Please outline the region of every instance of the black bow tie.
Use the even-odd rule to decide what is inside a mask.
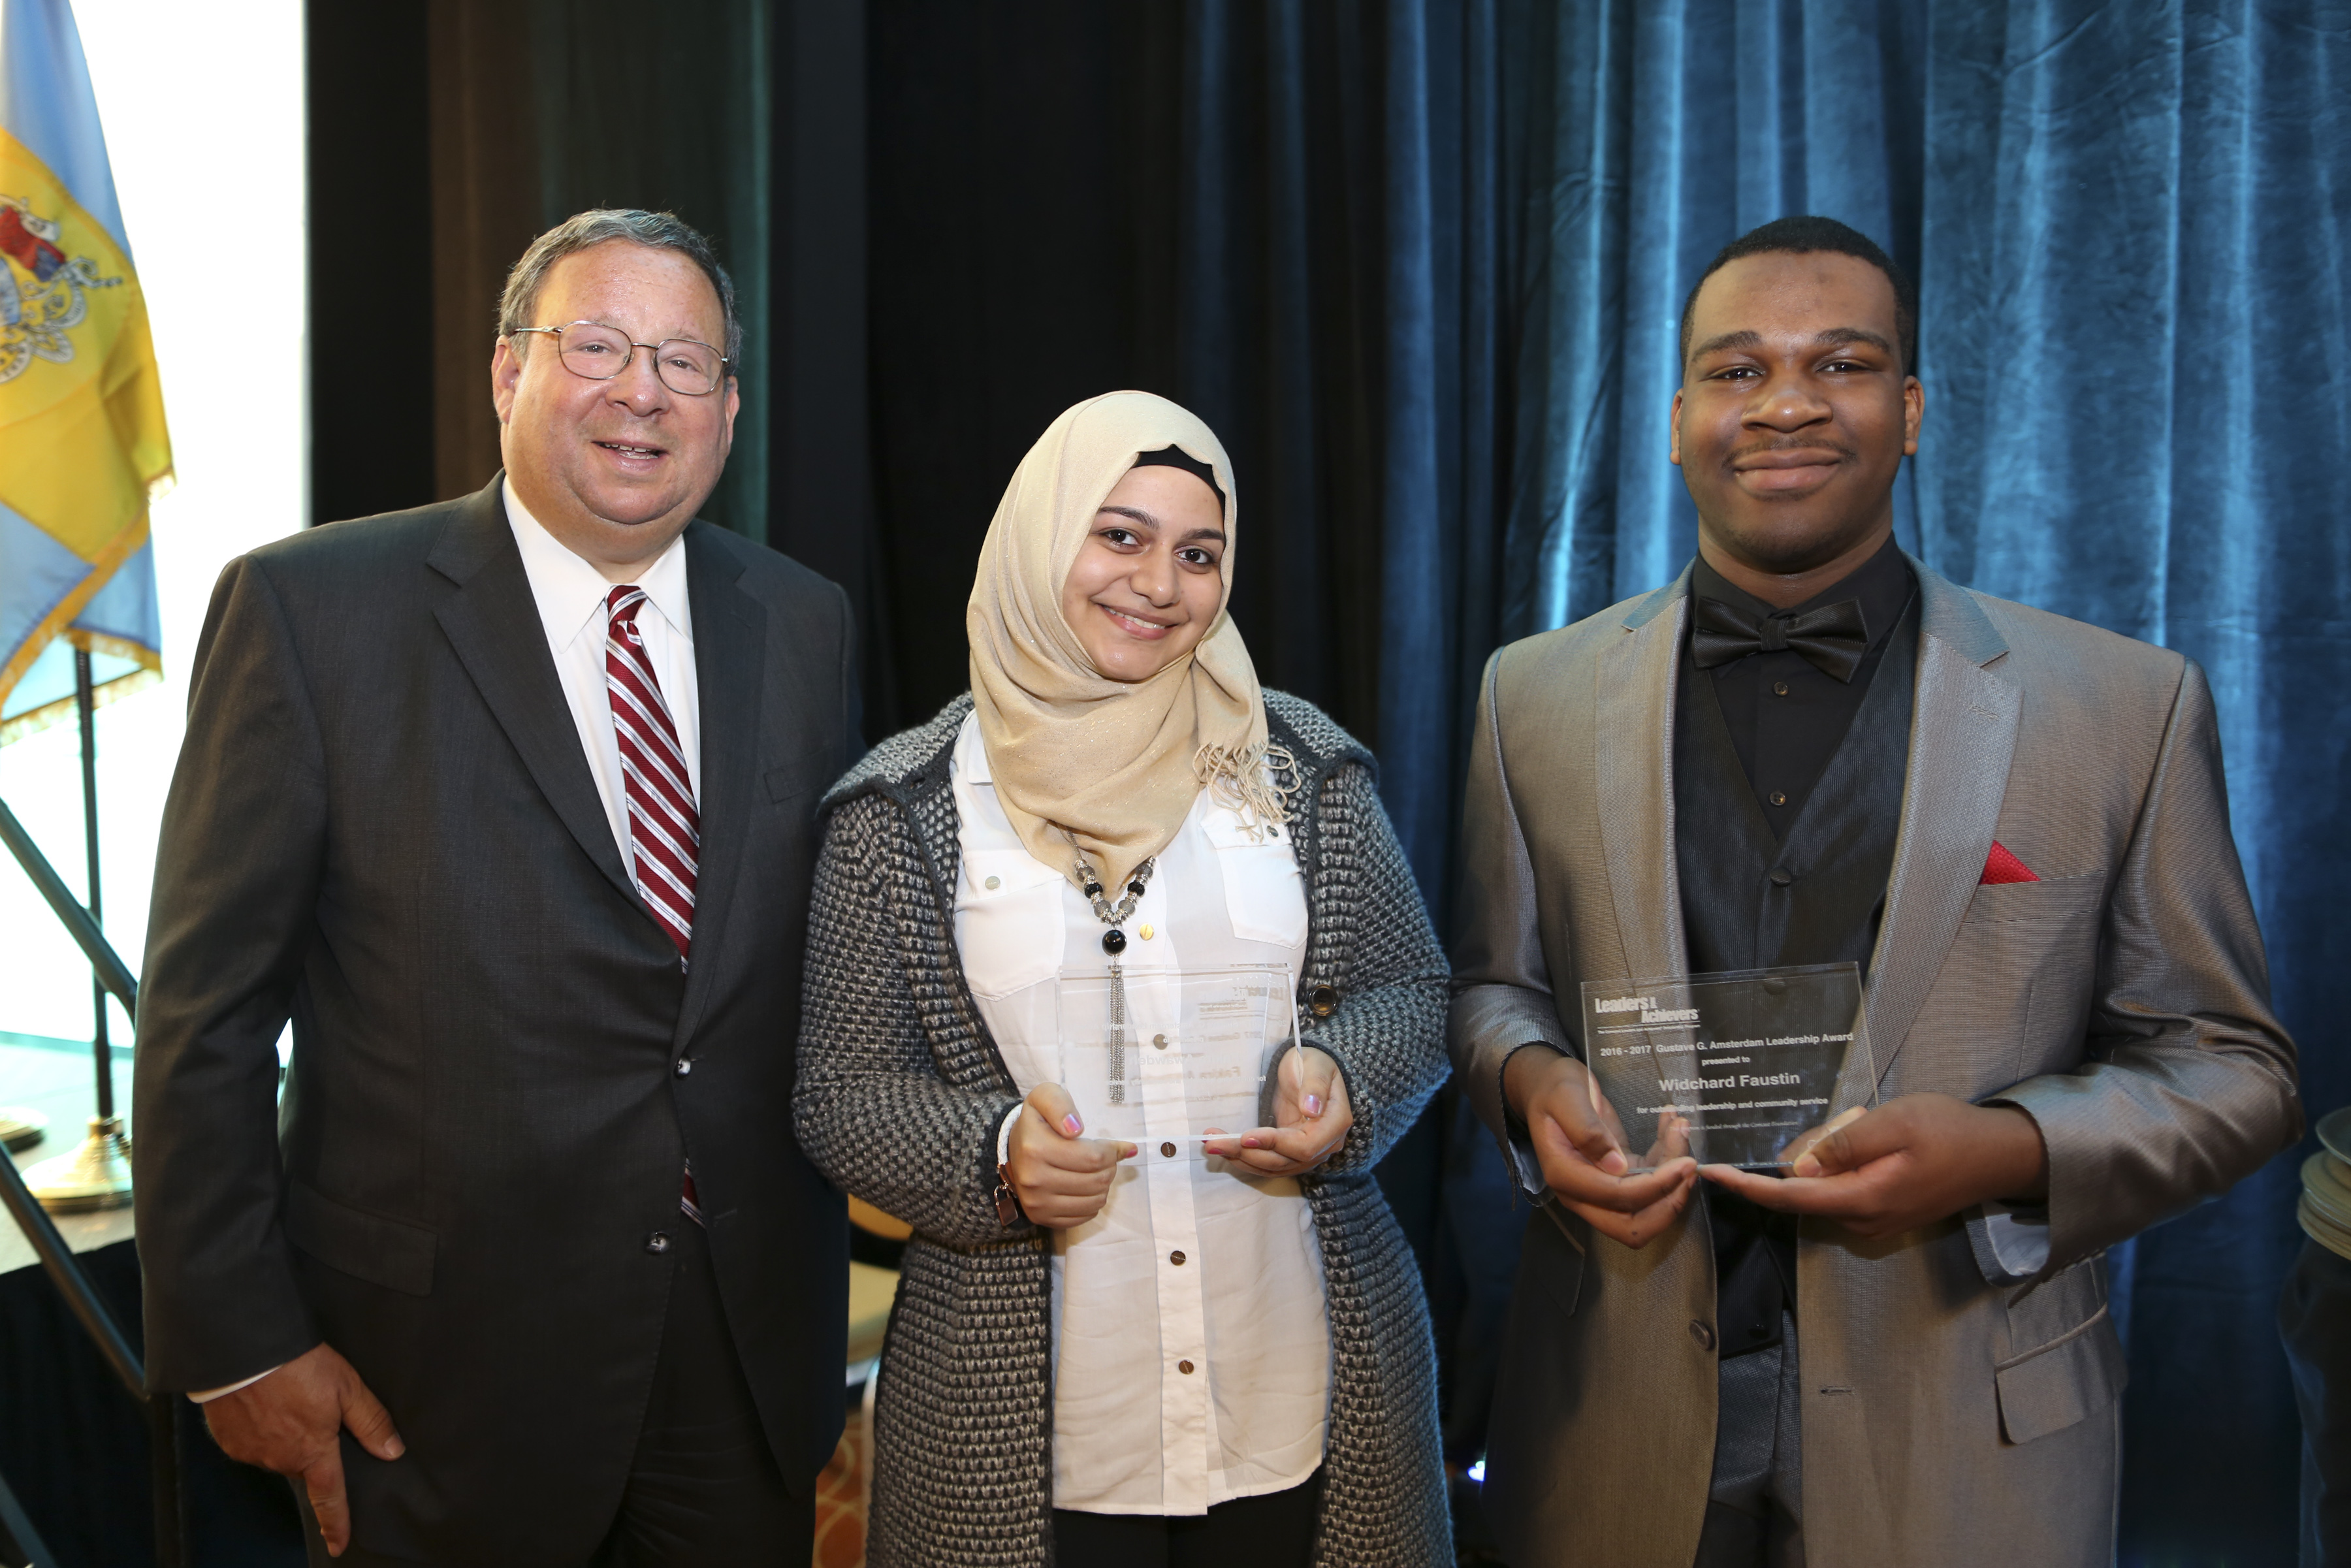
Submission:
[[[1866,622],[1858,600],[1844,600],[1796,615],[1773,614],[1758,621],[1733,605],[1699,595],[1692,633],[1693,656],[1700,668],[1712,668],[1757,653],[1793,651],[1822,671],[1843,683],[1850,684],[1868,647]]]

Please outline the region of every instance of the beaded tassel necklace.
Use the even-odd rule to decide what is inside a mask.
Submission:
[[[1109,927],[1101,937],[1101,946],[1110,960],[1110,1012],[1107,1043],[1109,1049],[1108,1099],[1113,1104],[1124,1104],[1124,1072],[1126,1003],[1120,957],[1128,942],[1121,926],[1133,914],[1150,880],[1156,860],[1146,860],[1136,867],[1125,887],[1126,896],[1115,905],[1109,904],[1099,874],[1081,854],[1072,866],[1097,918]]]

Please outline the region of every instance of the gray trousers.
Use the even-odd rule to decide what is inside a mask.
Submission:
[[[1706,1519],[1693,1568],[1803,1568],[1800,1371],[1795,1321],[1783,1312],[1781,1344],[1719,1363],[1718,1436]]]

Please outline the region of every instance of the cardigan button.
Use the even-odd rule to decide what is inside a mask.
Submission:
[[[1317,1018],[1328,1018],[1334,1012],[1338,1000],[1338,991],[1328,984],[1316,985],[1310,992],[1308,998],[1309,1010]]]
[[[1174,1157],[1176,1153],[1176,1145],[1172,1142],[1163,1142],[1159,1148],[1164,1157]]]
[[[1195,1372],[1195,1364],[1190,1359],[1179,1360],[1177,1369],[1181,1374],[1188,1375]]]
[[[1186,1256],[1182,1250],[1178,1249],[1170,1252],[1170,1263],[1176,1266],[1183,1266],[1186,1260]]]

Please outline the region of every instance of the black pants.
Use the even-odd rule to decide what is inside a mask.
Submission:
[[[647,1413],[617,1518],[590,1568],[733,1568],[739,1564],[806,1564],[812,1554],[814,1491],[797,1497],[784,1485],[727,1329],[702,1227],[682,1218],[672,1231],[677,1260]]]
[[[1119,1515],[1054,1510],[1056,1568],[1232,1568],[1239,1563],[1253,1568],[1305,1568],[1310,1562],[1323,1478],[1319,1469],[1303,1484],[1278,1492],[1231,1500],[1196,1516]]]
[[[724,1315],[702,1228],[681,1217],[672,1232],[675,1262],[653,1387],[617,1517],[588,1568],[723,1568],[771,1564],[800,1568],[811,1560],[815,1495],[794,1497],[784,1484],[758,1417]],[[328,1557],[298,1479],[294,1483],[313,1568],[390,1568],[408,1562],[353,1547],[339,1560]]]

